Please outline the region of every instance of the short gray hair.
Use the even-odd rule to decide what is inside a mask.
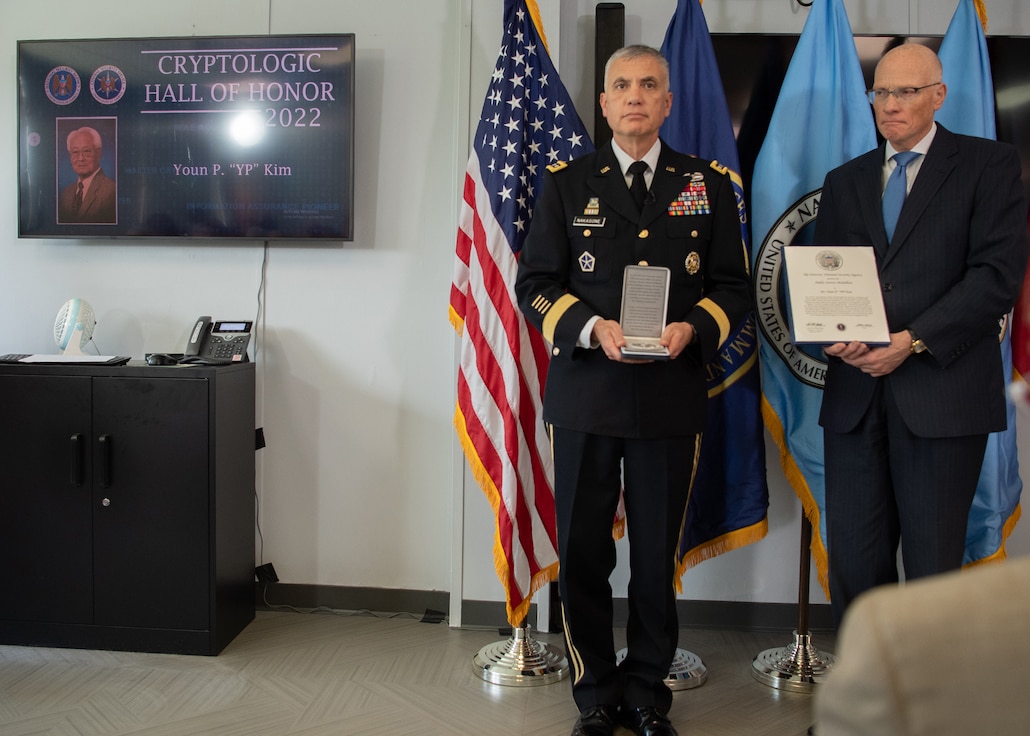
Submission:
[[[605,65],[604,72],[603,88],[607,90],[608,86],[609,69],[612,63],[617,60],[622,59],[631,59],[643,57],[649,57],[658,60],[665,72],[666,80],[666,91],[668,91],[668,87],[670,72],[668,60],[662,55],[660,51],[649,46],[637,44],[623,47],[617,50],[610,56]]]

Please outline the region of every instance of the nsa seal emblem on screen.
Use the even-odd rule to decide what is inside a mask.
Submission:
[[[45,82],[45,91],[47,96],[53,104],[64,105],[70,104],[77,98],[81,90],[81,81],[75,70],[67,66],[59,66],[52,69],[47,76]]]
[[[126,87],[126,79],[124,74],[118,67],[111,65],[105,65],[98,68],[90,78],[90,91],[95,100],[103,104],[112,104],[118,101],[124,95]]]

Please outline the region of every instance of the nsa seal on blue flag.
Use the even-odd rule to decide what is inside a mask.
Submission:
[[[765,140],[755,162],[751,204],[756,247],[753,273],[761,338],[763,413],[766,426],[778,446],[783,472],[795,491],[813,528],[812,554],[823,589],[828,594],[828,566],[825,542],[823,440],[818,421],[826,364],[820,354],[810,353],[792,343],[787,323],[786,299],[781,285],[782,249],[786,244],[811,242],[823,181],[828,171],[876,146],[875,127],[866,94],[863,74],[842,0],[825,0],[813,4],[782,84]]]

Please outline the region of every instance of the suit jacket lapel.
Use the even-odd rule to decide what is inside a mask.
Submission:
[[[908,237],[948,176],[954,168],[952,157],[957,149],[953,134],[938,125],[938,130],[921,166],[911,190],[907,196],[898,220],[894,238],[887,254],[888,260],[897,251]]]
[[[881,145],[879,149],[864,156],[860,162],[855,181],[857,206],[866,231],[871,234],[872,244],[881,261],[886,253],[888,246],[883,220],[881,201],[883,185],[882,180],[882,165],[885,147]]]

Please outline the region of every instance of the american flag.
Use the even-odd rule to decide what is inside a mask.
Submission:
[[[593,150],[592,143],[548,55],[537,6],[533,0],[505,0],[502,43],[481,114],[465,176],[457,237],[455,267],[450,296],[450,318],[461,339],[455,426],[473,474],[492,505],[496,518],[493,562],[505,590],[508,619],[513,626],[522,625],[535,591],[557,577],[558,563],[550,444],[540,415],[548,359],[548,349],[539,333],[528,326],[519,310],[514,292],[517,262],[532,216],[546,166]]]

